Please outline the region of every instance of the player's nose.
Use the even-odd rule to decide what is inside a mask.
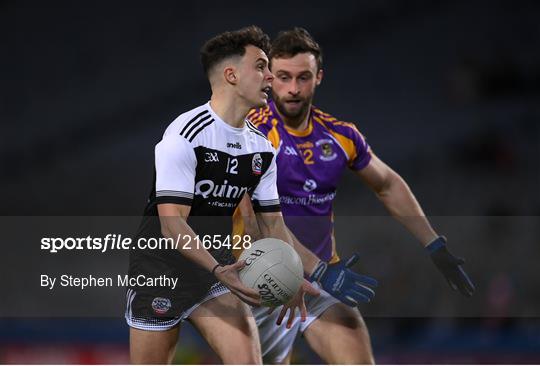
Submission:
[[[266,70],[265,77],[265,81],[270,82],[272,82],[274,79],[275,78],[272,72],[267,68]]]
[[[300,92],[298,85],[298,83],[293,79],[290,84],[289,93],[294,96],[298,95]]]

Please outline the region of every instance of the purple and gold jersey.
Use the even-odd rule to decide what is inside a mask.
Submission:
[[[336,252],[333,230],[333,221],[332,204],[335,197],[338,183],[345,169],[360,170],[367,166],[371,159],[370,149],[365,140],[354,124],[341,121],[312,106],[307,129],[301,132],[292,130],[286,127],[276,109],[274,102],[270,102],[267,107],[250,111],[248,118],[257,128],[267,136],[277,151],[277,183],[281,207],[286,224],[302,243],[324,261],[335,261],[339,259]]]

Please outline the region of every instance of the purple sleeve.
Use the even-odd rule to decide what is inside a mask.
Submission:
[[[350,137],[354,144],[355,150],[355,156],[349,163],[349,167],[354,170],[360,170],[366,167],[369,163],[371,159],[371,150],[364,137],[357,129],[354,125],[350,130]]]

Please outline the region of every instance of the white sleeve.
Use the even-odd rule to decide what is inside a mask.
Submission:
[[[276,157],[275,154],[268,169],[261,178],[251,197],[253,206],[255,212],[277,212],[281,211],[279,201],[279,197],[277,189],[277,176]]]
[[[155,183],[157,203],[173,203],[187,205],[191,206],[193,200],[195,173],[197,163],[194,151],[191,145],[184,138],[174,135],[167,135],[155,146],[155,167],[156,179]]]

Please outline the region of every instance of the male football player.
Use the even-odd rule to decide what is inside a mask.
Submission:
[[[248,119],[268,137],[277,151],[278,192],[285,221],[295,241],[295,247],[302,257],[306,274],[323,289],[320,297],[307,299],[308,320],[303,323],[290,321],[280,327],[275,324],[275,317],[288,309],[268,314],[263,309],[254,308],[265,362],[288,363],[295,336],[301,331],[312,349],[328,364],[365,364],[374,362],[368,331],[356,305],[371,300],[376,281],[356,273],[350,268],[358,259],[357,255],[342,261],[337,255],[333,229],[332,203],[340,177],[347,168],[353,170],[359,177],[377,196],[393,217],[403,224],[426,249],[436,265],[454,289],[459,289],[465,296],[471,296],[475,288],[462,268],[463,261],[448,252],[445,238],[435,233],[405,181],[375,155],[355,125],[340,120],[312,105],[315,89],[321,84],[323,77],[321,49],[305,29],[296,28],[280,33],[272,43],[270,54],[270,68],[275,77],[272,87],[273,100],[267,106],[253,110],[248,115]],[[244,230],[256,236],[258,228],[248,205],[242,202],[243,229],[237,212],[235,230]]]
[[[268,69],[268,59],[265,52],[269,45],[269,39],[259,28],[252,26],[236,31],[223,33],[209,40],[201,49],[201,60],[211,86],[212,94],[210,101],[182,114],[169,125],[155,149],[155,181],[138,234],[138,238],[171,238],[179,243],[178,248],[159,250],[136,249],[130,252],[130,277],[158,277],[164,275],[177,278],[179,284],[176,288],[135,286],[128,288],[126,318],[130,328],[130,355],[133,363],[171,363],[181,322],[187,319],[195,326],[224,363],[245,364],[262,363],[256,325],[247,304],[260,305],[260,299],[257,292],[242,285],[237,273],[246,263],[235,262],[230,249],[232,241],[221,234],[230,232],[231,216],[244,194],[248,193],[252,198],[263,236],[275,237],[291,243],[281,215],[276,185],[276,172],[274,150],[267,138],[244,119],[250,109],[266,105],[273,76]],[[305,311],[303,292],[317,293],[307,282],[288,305]],[[213,239],[211,248],[204,245],[202,235],[211,235]],[[221,230],[219,217],[228,218],[229,227]],[[208,216],[216,217],[209,221]]]

